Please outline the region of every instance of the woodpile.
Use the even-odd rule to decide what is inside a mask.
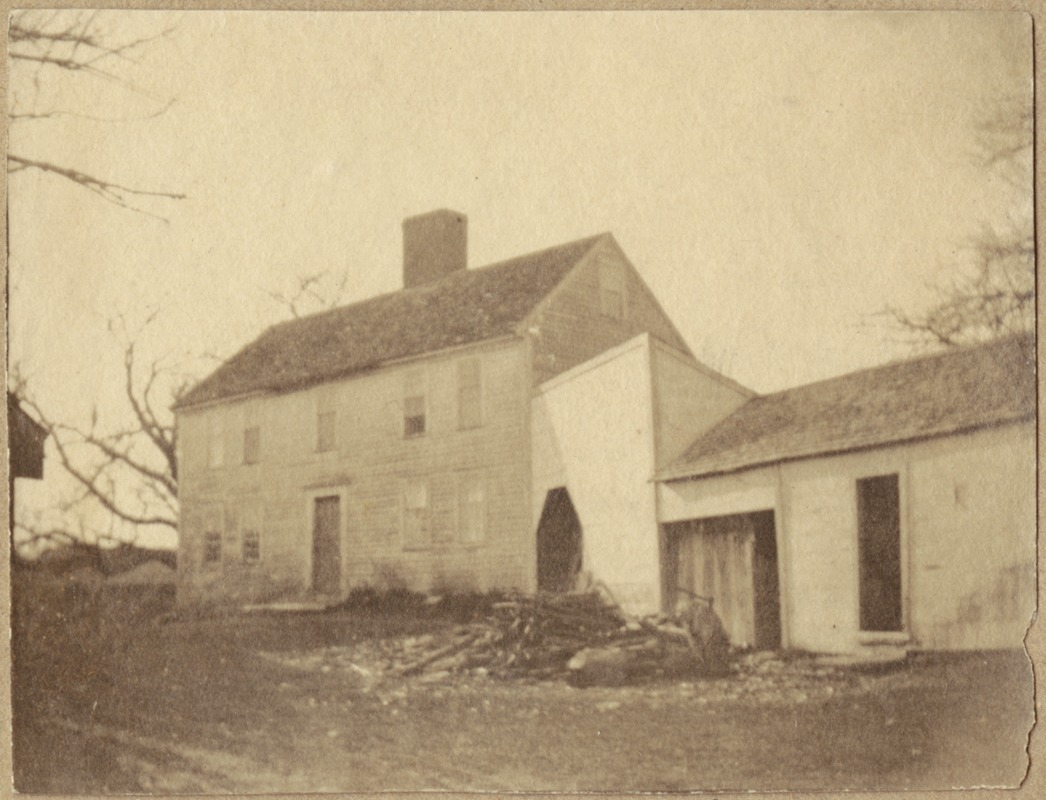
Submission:
[[[425,676],[432,680],[458,672],[546,678],[563,676],[576,685],[618,685],[653,676],[693,676],[722,674],[729,670],[730,651],[725,631],[709,605],[692,599],[672,616],[632,618],[604,594],[594,591],[586,593],[519,595],[494,603],[488,620],[459,628],[451,640],[433,648],[396,670],[402,676]]]

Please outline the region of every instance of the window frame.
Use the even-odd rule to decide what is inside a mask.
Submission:
[[[223,557],[222,532],[216,529],[212,526],[208,525],[204,529],[202,541],[202,564],[205,569],[212,569],[220,567]]]
[[[431,523],[432,519],[431,486],[428,478],[407,478],[402,481],[400,494],[401,528],[402,545],[404,550],[417,550],[430,549],[433,544]],[[412,506],[412,491],[420,491],[422,503]],[[416,532],[411,526],[412,514],[416,515],[418,526]]]
[[[483,393],[482,362],[478,355],[457,361],[457,396],[458,426],[459,430],[467,430],[482,427],[484,421],[483,408]]]
[[[487,539],[488,531],[489,486],[485,476],[480,473],[471,472],[460,475],[457,484],[457,534],[458,540],[462,545],[474,547],[484,545]],[[477,505],[479,526],[478,535],[474,536],[470,535],[468,523],[470,516],[470,511],[475,514]],[[473,501],[472,490],[478,490],[479,494],[478,504]]]
[[[316,453],[322,453],[337,451],[337,412],[333,409],[322,409],[317,411],[316,418]],[[329,428],[324,424],[329,420]]]
[[[261,429],[260,425],[255,424],[245,426],[243,430],[243,442],[242,465],[256,465],[260,463],[261,459]],[[250,435],[253,433],[253,442]]]
[[[403,438],[410,439],[423,437],[428,430],[427,421],[427,405],[425,375],[421,369],[407,371],[404,376],[403,391]],[[410,413],[417,410],[409,407],[415,404],[420,404],[420,413]]]

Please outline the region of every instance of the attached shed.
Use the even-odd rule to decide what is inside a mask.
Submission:
[[[710,595],[736,644],[774,647],[770,615],[778,608],[782,646],[828,652],[855,652],[868,645],[945,650],[1020,647],[1035,607],[1035,341],[1029,334],[888,365],[754,399],[697,438],[676,462],[661,472],[658,494],[659,518],[677,591]]]

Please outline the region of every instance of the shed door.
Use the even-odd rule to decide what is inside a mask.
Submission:
[[[902,631],[902,609],[900,519],[898,477],[894,474],[857,480],[859,553],[860,571],[860,626],[862,631]]]
[[[340,531],[340,498],[337,496],[315,497],[313,513],[312,586],[317,593],[334,594],[340,590],[341,570]]]
[[[780,605],[776,543],[773,510],[672,523],[665,527],[671,547],[671,578],[676,600],[696,595],[710,600],[732,643],[737,646],[753,646],[760,649],[778,649],[781,643]]]

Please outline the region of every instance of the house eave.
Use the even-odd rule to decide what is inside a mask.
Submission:
[[[1032,413],[983,423],[923,434],[884,440],[866,444],[820,449],[814,451],[777,457],[772,457],[719,468],[696,471],[683,469],[666,471],[656,475],[654,479],[660,483],[670,483],[711,478],[823,457],[831,457],[935,440],[951,436],[981,432],[1034,421],[1036,416]]]

